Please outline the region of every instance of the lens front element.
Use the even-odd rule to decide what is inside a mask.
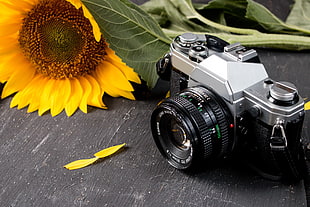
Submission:
[[[190,140],[187,139],[187,135],[182,125],[183,124],[178,123],[176,120],[172,119],[170,124],[168,127],[171,129],[167,129],[170,131],[170,136],[172,143],[176,146],[181,149],[188,149],[190,146]]]
[[[159,109],[157,115],[152,122],[156,123],[153,127],[157,126],[151,131],[160,139],[156,139],[157,145],[161,151],[163,155],[167,158],[169,163],[173,166],[180,169],[184,169],[188,167],[191,163],[192,159],[192,153],[193,151],[191,142],[188,138],[192,137],[194,132],[190,131],[192,126],[188,126],[188,123],[186,123],[186,117],[183,117],[181,113],[174,108],[170,107],[169,105],[165,105]]]

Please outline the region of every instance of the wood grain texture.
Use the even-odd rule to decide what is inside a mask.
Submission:
[[[105,97],[105,102],[110,109],[106,110],[90,108],[90,113],[86,114],[79,111],[69,118],[63,113],[55,117],[46,114],[40,117],[35,113],[27,114],[25,110],[10,109],[10,97],[0,101],[0,206],[66,206],[117,206],[203,206],[250,207],[305,206],[306,204],[303,181],[292,185],[265,180],[237,161],[227,161],[213,165],[204,171],[192,173],[187,173],[176,170],[168,165],[159,153],[153,141],[150,129],[150,116],[154,107],[161,97],[154,97],[148,100],[138,101],[131,101],[120,98]],[[308,69],[310,64],[309,52],[298,53],[258,49],[262,61],[272,78],[278,80],[286,80],[295,83],[303,97],[310,97]],[[124,142],[129,146],[121,152],[105,159],[98,163],[82,169],[71,171],[67,170],[62,166],[74,160],[92,157],[93,153],[97,152],[104,148]],[[309,137],[309,112],[307,112],[302,136]]]

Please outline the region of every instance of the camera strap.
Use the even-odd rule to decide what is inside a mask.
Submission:
[[[306,195],[307,202],[307,206],[310,206],[310,142],[305,142],[307,143],[303,143],[304,162],[305,173],[304,178],[304,184]]]
[[[294,159],[291,154],[287,146],[287,142],[284,130],[282,124],[277,124],[273,126],[272,134],[270,140],[271,153],[281,171],[287,173],[287,178],[292,180],[296,180],[303,179],[304,181],[304,185],[306,194],[307,206],[310,206],[310,142],[303,138],[299,151],[299,162],[294,161]]]
[[[299,167],[300,166],[297,166],[295,161],[290,152],[287,145],[287,139],[285,133],[284,127],[283,127],[282,123],[277,123],[273,126],[270,141],[270,145],[271,153],[273,157],[281,171],[281,172],[285,172],[288,177],[288,178],[299,179],[301,178]]]

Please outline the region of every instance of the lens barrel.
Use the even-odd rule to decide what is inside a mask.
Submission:
[[[153,136],[159,150],[172,166],[179,169],[186,169],[194,165],[199,164],[203,161],[213,158],[220,158],[231,152],[234,144],[233,127],[233,119],[231,114],[221,97],[211,90],[202,86],[198,86],[186,89],[176,96],[163,100],[152,113],[151,124]]]

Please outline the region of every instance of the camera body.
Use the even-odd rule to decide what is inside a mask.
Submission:
[[[288,82],[278,82],[270,79],[255,50],[246,48],[239,44],[230,44],[214,36],[198,34],[186,33],[175,38],[170,47],[170,52],[157,63],[157,72],[163,79],[170,80],[170,97],[160,102],[153,112],[151,119],[151,124],[153,136],[159,150],[171,165],[179,169],[186,169],[192,166],[206,163],[210,160],[228,157],[233,153],[249,158],[249,163],[263,175],[272,179],[286,178],[291,179],[299,179],[301,172],[300,165],[301,159],[301,133],[304,116],[304,101],[293,84]]]

